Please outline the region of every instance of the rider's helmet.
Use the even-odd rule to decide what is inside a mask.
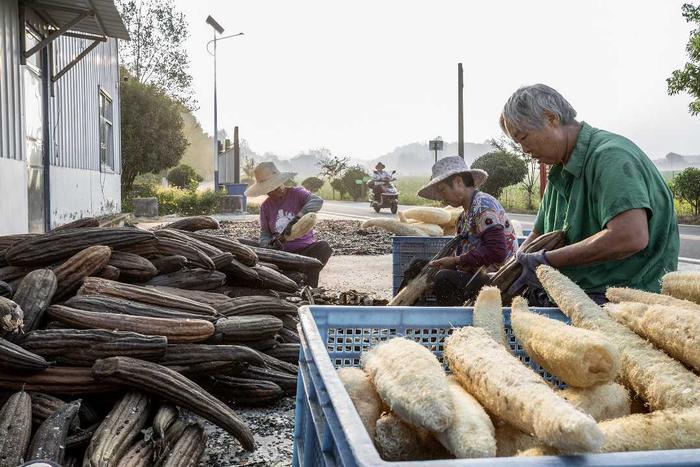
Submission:
[[[385,165],[381,162],[378,162],[376,166],[375,167],[376,170],[379,171],[385,169]]]

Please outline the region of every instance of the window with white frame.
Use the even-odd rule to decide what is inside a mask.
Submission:
[[[100,141],[100,160],[102,168],[108,168],[114,171],[114,159],[113,126],[113,107],[112,100],[104,90],[100,89],[99,96],[99,109],[100,123],[99,133]]]

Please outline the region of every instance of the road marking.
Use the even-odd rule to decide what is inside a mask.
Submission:
[[[369,216],[363,216],[352,214],[342,213],[329,211],[325,210],[321,210],[320,213],[339,217],[345,217],[355,219],[363,219],[363,220],[372,218]]]
[[[680,238],[686,240],[696,241],[700,241],[700,235],[694,235],[684,234],[680,234]]]

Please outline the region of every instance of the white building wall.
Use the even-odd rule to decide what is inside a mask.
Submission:
[[[26,161],[0,158],[0,235],[20,233],[28,233],[28,203],[27,180],[27,172]]]
[[[18,5],[16,0],[0,0],[0,158],[20,160],[24,158],[24,134],[22,129],[21,106],[22,82],[19,47],[19,34]]]
[[[24,158],[24,136],[21,110],[22,81],[19,54],[19,34],[18,5],[16,0],[0,0],[0,234],[24,233],[28,231],[27,170]]]
[[[51,229],[79,218],[97,216],[121,211],[121,194],[120,175],[87,170],[52,166],[50,170],[51,183],[50,187],[51,203]]]
[[[49,200],[50,222],[52,228],[78,218],[121,212],[121,194],[120,185],[121,159],[119,81],[119,69],[117,43],[116,39],[110,39],[92,51],[55,84],[55,96],[49,99],[49,140],[43,143],[49,145],[50,172],[49,183]],[[22,100],[23,85],[19,46],[20,33],[18,0],[0,0],[0,234],[28,232],[28,219],[27,164],[25,154],[25,130],[23,126],[24,104]],[[114,169],[101,168],[99,150],[99,89],[106,91],[113,101],[113,127]],[[54,44],[55,71],[59,70],[88,45],[90,41],[62,36]]]

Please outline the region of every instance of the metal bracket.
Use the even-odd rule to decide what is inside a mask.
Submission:
[[[100,43],[108,41],[106,35],[97,36],[75,32],[69,32],[70,29],[81,21],[86,18],[95,16],[94,4],[90,2],[93,9],[88,11],[75,9],[68,7],[57,7],[36,3],[29,7],[23,4],[20,7],[20,22],[22,30],[20,36],[21,63],[26,65],[26,59],[49,45],[53,45],[53,41],[61,36],[74,37],[93,41],[80,53],[57,73],[53,74],[54,63],[53,56],[53,47],[49,47],[50,73],[50,90],[52,97],[54,94],[54,84]],[[24,38],[24,29],[27,25],[26,22],[26,8],[30,8],[39,18],[54,29],[30,50],[26,50],[26,42]],[[64,25],[60,26],[46,12],[40,11],[42,7],[58,9],[64,11],[75,13],[76,17]],[[104,29],[100,21],[99,26],[104,34]]]
[[[94,16],[94,11],[85,11],[64,25],[59,27],[29,50],[23,53],[25,59],[31,57],[35,53],[47,46],[47,45],[66,32],[85,18]]]
[[[89,45],[79,54],[59,71],[58,73],[51,77],[51,82],[54,83],[56,82],[66,73],[73,67],[84,57],[104,40],[96,39]]]

